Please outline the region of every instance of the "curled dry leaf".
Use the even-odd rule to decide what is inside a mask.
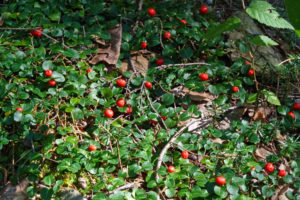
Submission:
[[[263,160],[266,160],[266,158],[269,154],[273,154],[271,152],[262,147],[260,147],[256,149],[255,154],[256,156]]]
[[[183,91],[183,93],[188,94],[190,97],[192,101],[194,101],[202,103],[206,103],[211,101],[215,99],[216,97],[216,96],[209,93],[204,92],[202,93],[197,92],[193,91],[191,91],[187,88],[184,88]]]
[[[145,75],[145,73],[148,69],[149,65],[149,60],[147,59],[142,55],[135,55],[131,57],[132,64],[133,64],[137,72],[140,72]],[[126,62],[122,62],[122,64],[119,70],[120,70],[121,74],[122,73],[129,70],[129,71],[133,71],[132,67],[130,65],[128,59]]]
[[[110,29],[109,32],[111,34],[111,38],[109,42],[108,47],[104,48],[99,48],[97,53],[89,62],[94,65],[100,62],[103,62],[108,65],[116,65],[119,58],[120,52],[121,43],[122,37],[122,25],[120,24]]]

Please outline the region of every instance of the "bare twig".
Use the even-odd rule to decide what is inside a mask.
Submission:
[[[114,137],[110,132],[110,131],[105,128],[102,124],[99,124],[99,126],[103,129],[112,137]],[[114,153],[111,140],[109,138],[109,142],[110,148],[111,149],[113,156],[114,154]]]
[[[181,66],[185,66],[200,65],[205,65],[210,66],[210,64],[203,62],[196,62],[194,63],[186,63],[174,64],[162,65],[157,67],[157,69],[161,70],[169,67]]]
[[[171,144],[175,142],[178,137],[190,126],[196,122],[201,121],[201,123],[198,127],[202,129],[206,127],[208,125],[212,123],[212,118],[208,118],[206,119],[202,119],[194,120],[188,123],[184,126],[176,133],[175,133],[169,141],[164,147],[160,153],[158,160],[157,166],[156,169],[156,180],[157,182],[159,178],[158,171],[160,169],[163,159],[164,156],[168,150],[171,146]],[[192,133],[193,131],[194,130],[189,131]]]
[[[242,1],[242,5],[244,10],[246,9],[244,0],[240,0]]]
[[[164,49],[164,45],[162,41],[162,37],[163,25],[162,20],[159,18],[158,18],[160,22],[161,26],[160,35],[160,42],[162,49]]]
[[[138,11],[140,12],[141,11],[143,6],[144,0],[140,0],[138,6]]]
[[[118,191],[131,189],[133,188],[137,188],[141,186],[141,183],[144,181],[141,179],[136,179],[134,182],[128,183],[124,185],[117,188],[111,192],[109,193],[112,194]]]
[[[251,65],[253,69],[254,75],[254,80],[257,92],[259,91],[257,78],[256,77],[256,69],[254,63],[254,58],[251,52],[248,54],[250,54],[251,60]]]
[[[156,109],[154,107],[150,98],[148,94],[148,91],[144,88],[146,95],[148,101],[152,110],[159,116],[160,116],[160,115]],[[168,130],[169,130],[166,125],[163,119],[162,118],[161,116],[160,119],[163,125],[167,132],[167,133],[169,137],[169,133]]]
[[[290,62],[296,58],[289,58],[283,61],[278,64],[279,66],[287,62],[288,62],[292,63]]]
[[[122,164],[120,154],[119,146],[119,142],[120,141],[116,140],[117,148],[118,157],[120,169],[124,168],[122,166]]]
[[[29,30],[36,30],[37,32],[38,28],[34,29],[28,28],[8,28],[2,27],[4,28],[0,28],[0,30],[14,30],[18,31]],[[40,33],[46,37],[52,40],[57,43],[61,43],[56,39],[41,31]],[[63,47],[67,48],[71,48],[69,47],[63,43],[62,42]]]

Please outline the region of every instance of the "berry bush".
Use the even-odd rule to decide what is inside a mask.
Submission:
[[[237,28],[241,21],[236,17],[219,22],[212,6],[195,1],[136,1],[132,0],[118,1],[64,0],[17,1],[13,0],[1,6],[0,59],[0,185],[15,184],[26,178],[31,182],[26,191],[29,199],[60,199],[59,192],[67,188],[73,188],[90,199],[250,199],[268,199],[282,192],[290,199],[300,199],[300,144],[299,140],[300,116],[300,102],[289,96],[293,90],[286,90],[285,97],[276,97],[276,84],[271,82],[269,86],[260,83],[266,81],[250,52],[247,60],[241,58],[234,61],[229,60],[227,56],[230,45],[223,33]],[[114,44],[115,35],[108,31],[117,26],[122,35],[119,57],[114,65],[105,61],[92,64],[91,60],[100,49]],[[298,89],[299,83],[299,60],[297,56],[276,71],[280,78],[282,87]],[[251,117],[244,115],[230,123],[228,128],[220,129],[220,121],[224,120],[227,114],[237,109],[251,107],[257,109],[262,107],[269,108],[274,112],[268,117]],[[189,95],[179,95],[174,91],[183,88],[195,93],[212,96],[205,110],[210,114],[206,115]],[[137,70],[132,61],[133,52],[149,55],[149,68]],[[274,41],[266,36],[256,36],[252,43],[262,46],[274,45]],[[254,1],[246,11],[251,17],[259,1]],[[120,68],[127,59],[131,68],[122,73]],[[257,152],[262,148],[267,149],[267,155],[260,157]],[[282,18],[282,28],[292,28],[290,24]]]

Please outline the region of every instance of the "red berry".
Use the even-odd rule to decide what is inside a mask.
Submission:
[[[251,170],[255,170],[255,167],[251,167]]]
[[[156,13],[155,9],[151,8],[149,8],[148,11],[148,15],[150,16],[154,16]]]
[[[201,73],[199,76],[202,81],[204,81],[208,80],[208,74],[204,73]]]
[[[171,35],[170,32],[165,32],[164,34],[164,38],[168,40],[171,39]]]
[[[290,112],[286,115],[290,116],[295,119],[295,116],[293,112]]]
[[[271,163],[267,163],[265,167],[265,170],[270,173],[274,171],[274,165]]]
[[[183,22],[182,23],[186,25],[187,24],[186,20],[183,19],[179,21]]]
[[[298,110],[300,109],[300,103],[296,102],[293,104],[293,109]]]
[[[113,110],[110,109],[106,109],[104,114],[106,114],[104,115],[108,118],[112,118],[114,114]]]
[[[124,87],[126,85],[126,81],[123,79],[118,79],[117,82],[116,82],[119,87]]]
[[[23,112],[23,109],[20,107],[18,107],[15,111],[15,112],[20,111],[18,112]]]
[[[164,117],[161,116],[163,120],[166,120],[167,118],[167,116],[162,116]]]
[[[286,175],[286,171],[284,170],[279,170],[278,175],[282,177],[284,177]]]
[[[125,105],[125,101],[122,97],[122,99],[119,99],[116,103],[117,106],[120,107],[124,107]]]
[[[153,124],[157,124],[158,122],[159,121],[151,120],[150,119],[150,123]]]
[[[92,71],[94,70],[91,68],[87,69],[86,72],[87,74]]]
[[[51,87],[55,86],[56,85],[56,81],[54,79],[50,79],[52,80],[48,80],[50,81],[48,82]]]
[[[172,165],[168,167],[168,172],[171,173],[175,171],[174,165],[173,167]]]
[[[251,65],[251,63],[250,62],[246,62],[243,64],[247,65]]]
[[[98,148],[94,145],[90,145],[89,148],[90,151],[96,151],[97,149]]]
[[[251,68],[248,72],[249,77],[250,76],[253,76],[254,74],[254,70],[252,69]]]
[[[145,82],[145,87],[150,89],[152,87],[152,83],[150,82]]]
[[[41,34],[42,30],[40,29],[36,30],[38,31],[35,30],[31,30],[31,34],[34,36],[36,36],[40,37],[43,35]]]
[[[208,7],[204,6],[201,6],[200,9],[200,13],[202,14],[206,14],[208,11]]]
[[[126,114],[130,114],[132,111],[132,107],[130,106],[128,106],[127,110],[125,112]]]
[[[51,77],[53,73],[54,72],[50,69],[49,69],[47,70],[46,70],[44,74],[45,74],[46,77]]]
[[[144,41],[142,42],[141,43],[141,48],[144,49],[147,47],[147,43]]]
[[[240,89],[236,86],[233,86],[232,89],[233,92],[238,92],[239,90]]]
[[[181,153],[181,157],[184,159],[187,159],[189,155],[188,151],[184,150],[186,151],[182,151]]]
[[[164,62],[165,61],[161,58],[157,60],[156,63],[158,66],[163,65]]]
[[[224,177],[220,176],[216,177],[216,184],[220,186],[224,185],[225,183],[226,185],[226,179]]]

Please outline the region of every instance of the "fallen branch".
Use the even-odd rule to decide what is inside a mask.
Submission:
[[[159,68],[159,70],[174,66],[185,66],[200,65],[205,65],[210,66],[210,64],[203,62],[196,62],[194,63],[186,63],[174,64],[162,65],[157,67],[158,70]]]
[[[193,130],[189,131],[192,133],[195,130],[199,128],[203,129],[213,122],[212,118],[210,116],[209,118],[203,119],[203,118],[193,121],[192,121],[188,123],[184,126],[176,133],[175,133],[169,141],[164,147],[161,152],[159,156],[157,165],[156,170],[156,180],[157,182],[159,178],[158,171],[160,169],[163,159],[164,156],[168,150],[171,146],[176,140],[188,127],[197,122],[201,121],[201,123],[198,127]]]
[[[117,188],[111,192],[109,193],[112,194],[113,194],[118,191],[131,189],[134,188],[139,188],[141,185],[143,181],[144,180],[138,179],[134,181],[135,182],[124,184],[126,185],[121,186]]]
[[[0,30],[14,30],[19,31],[28,30],[26,31],[33,30],[38,31],[38,29],[24,28],[0,28]],[[57,43],[58,43],[60,42],[56,39],[41,31],[40,33],[46,37],[52,40]],[[62,42],[62,46],[66,48],[71,48],[69,47],[63,43]]]

